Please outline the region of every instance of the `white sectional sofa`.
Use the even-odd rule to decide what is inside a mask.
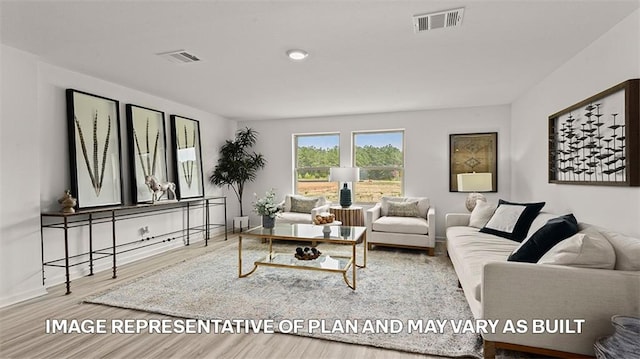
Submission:
[[[561,357],[594,356],[594,342],[600,337],[612,334],[613,330],[610,320],[613,315],[623,315],[640,317],[640,239],[579,222],[580,233],[564,241],[582,240],[570,253],[559,251],[560,243],[546,254],[536,263],[513,262],[506,260],[520,243],[491,234],[481,233],[478,228],[469,226],[470,214],[451,213],[446,215],[446,248],[474,317],[478,320],[499,320],[498,330],[483,334],[485,358],[494,358],[496,347]],[[536,217],[528,231],[527,238],[557,215],[541,212]],[[515,333],[502,327],[509,320],[522,320],[526,327]],[[559,324],[565,328],[560,332],[553,333]],[[602,267],[614,269],[602,269],[593,267]]]

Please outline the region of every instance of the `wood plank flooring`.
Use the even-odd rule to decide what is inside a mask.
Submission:
[[[66,334],[45,334],[46,319],[104,319],[108,321],[115,319],[158,319],[169,318],[162,315],[99,305],[81,303],[82,299],[142,275],[228,245],[230,241],[236,241],[237,237],[230,234],[227,242],[221,237],[210,240],[207,248],[200,242],[119,267],[117,279],[111,279],[111,270],[106,270],[94,275],[73,280],[71,284],[72,293],[66,296],[64,284],[51,287],[47,295],[0,309],[0,358],[191,358],[366,358],[370,359],[383,358],[431,358],[435,357],[297,336],[284,334]]]

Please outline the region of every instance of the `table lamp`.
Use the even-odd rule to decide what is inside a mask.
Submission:
[[[340,191],[340,204],[343,208],[347,208],[351,206],[352,202],[352,195],[347,183],[350,182],[359,181],[359,168],[355,167],[332,167],[330,169],[329,182],[344,182],[343,188]]]
[[[492,173],[464,173],[457,175],[458,192],[470,192],[465,202],[466,208],[471,212],[475,208],[477,199],[486,201],[485,196],[477,192],[484,191],[492,191]]]

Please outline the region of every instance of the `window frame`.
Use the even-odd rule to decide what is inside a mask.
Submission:
[[[340,132],[319,132],[317,133],[297,133],[293,134],[293,160],[292,181],[293,193],[299,195],[306,195],[303,193],[299,193],[298,178],[298,171],[302,169],[315,171],[320,170],[326,170],[328,175],[331,167],[340,167],[340,155],[341,151],[340,140]],[[333,136],[337,137],[338,163],[327,167],[322,166],[318,167],[298,167],[298,162],[299,138],[304,137],[321,137],[323,136]],[[336,183],[336,188],[331,192],[324,193],[325,199],[338,194],[338,186]],[[327,174],[327,182],[331,184]]]
[[[358,167],[362,170],[364,168],[368,170],[387,170],[389,169],[400,170],[402,174],[400,181],[400,196],[404,196],[405,192],[406,164],[406,150],[405,129],[401,128],[397,129],[370,130],[356,131],[352,131],[351,138],[351,163],[353,167]],[[379,166],[365,167],[360,167],[356,165],[356,135],[378,134],[382,134],[384,133],[401,133],[401,138],[402,166],[400,167]],[[354,202],[365,204],[376,204],[380,199],[376,200],[373,202],[367,202],[357,201],[358,187],[358,183],[354,183],[352,188],[354,200]],[[382,194],[382,196],[387,196],[390,194]]]

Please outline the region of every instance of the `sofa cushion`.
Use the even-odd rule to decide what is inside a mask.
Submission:
[[[281,212],[277,214],[276,219],[278,223],[312,223],[311,215],[308,213],[286,212]]]
[[[470,215],[469,222],[469,226],[477,228],[481,228],[485,226],[492,216],[496,209],[496,204],[492,204],[487,202],[483,200],[477,200],[476,205]]]
[[[488,234],[479,232],[476,228],[464,226],[447,227],[446,233],[447,241],[447,246],[455,247],[455,251],[449,252],[452,262],[464,264],[455,268],[461,283],[468,283],[469,287],[473,289],[475,299],[481,301],[481,284],[483,268],[486,263],[497,261],[505,262],[514,249],[518,247],[518,243],[514,241]]]
[[[428,234],[429,226],[425,218],[417,217],[406,217],[384,216],[386,217],[381,217],[372,223],[372,230],[374,231],[395,233],[416,234]]]
[[[535,263],[551,248],[561,241],[577,233],[578,231],[578,225],[573,213],[551,219],[510,255],[508,259],[510,261]]]
[[[316,207],[318,202],[318,198],[312,197],[291,197],[291,207],[290,212],[305,213],[309,214],[312,209]]]
[[[388,216],[405,217],[419,217],[418,203],[416,200],[411,202],[389,202],[388,212]]]
[[[615,270],[640,271],[640,238],[636,238],[623,234],[607,230],[601,231],[607,239],[612,245],[615,251],[616,259]]]
[[[284,213],[285,212],[291,212],[292,200],[292,198],[305,199],[314,199],[317,201],[315,206],[313,207],[321,206],[325,204],[326,204],[326,199],[324,196],[314,197],[308,197],[300,195],[293,195],[289,194],[285,196],[285,198],[283,208]]]
[[[554,246],[538,260],[538,264],[564,265],[577,267],[607,269],[613,269],[616,262],[616,255],[613,247],[603,234],[592,228],[587,228],[568,238],[560,242]]]
[[[388,216],[389,204],[391,202],[410,202],[417,201],[418,203],[419,216],[425,218],[426,218],[430,205],[429,199],[426,197],[385,197],[387,196],[381,198],[381,216]]]
[[[505,201],[501,199],[496,210],[486,225],[480,229],[480,232],[492,234],[505,238],[520,242],[525,238],[532,222],[545,204],[545,202],[531,203],[514,203]]]

